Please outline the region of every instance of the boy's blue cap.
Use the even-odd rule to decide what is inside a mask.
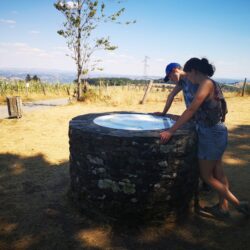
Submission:
[[[171,63],[167,65],[165,71],[166,75],[164,79],[164,82],[168,82],[169,80],[169,75],[172,71],[174,68],[181,68],[181,65],[178,63]]]

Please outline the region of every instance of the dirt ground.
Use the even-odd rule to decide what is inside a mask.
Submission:
[[[18,120],[0,120],[0,250],[10,249],[23,250],[30,249],[34,250],[67,249],[74,250],[82,249],[149,250],[167,249],[182,250],[208,250],[232,249],[243,250],[250,249],[250,221],[232,209],[232,217],[224,221],[199,216],[191,212],[189,217],[181,223],[167,222],[159,226],[145,225],[131,228],[104,223],[100,223],[77,211],[67,197],[70,183],[68,161],[69,157],[68,134],[68,125],[71,118],[81,114],[112,111],[134,111],[147,112],[162,111],[164,102],[151,102],[144,105],[122,106],[109,106],[102,104],[77,104],[50,108],[25,114],[23,118]],[[229,131],[229,144],[224,159],[225,171],[229,178],[231,190],[241,199],[250,200],[249,182],[250,178],[250,111],[250,97],[228,97],[229,113],[226,121]],[[201,198],[201,205],[210,205],[216,203],[216,196],[213,192],[208,194],[203,194]],[[184,109],[183,102],[175,102],[172,106],[171,113],[180,114]]]

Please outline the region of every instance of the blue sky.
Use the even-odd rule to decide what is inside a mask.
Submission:
[[[123,0],[122,6],[127,10],[121,19],[126,20],[136,19],[137,23],[133,25],[119,25],[111,24],[103,25],[95,32],[97,36],[109,35],[113,43],[119,48],[112,52],[100,52],[94,57],[101,58],[105,73],[117,74],[144,75],[144,65],[143,61],[145,56],[149,56],[147,74],[160,76],[164,74],[165,64],[174,61],[184,64],[190,57],[206,57],[215,65],[216,69],[215,77],[238,78],[250,77],[250,0]],[[75,67],[74,62],[66,56],[67,48],[65,40],[55,32],[61,28],[64,18],[53,6],[54,0],[1,0],[0,17],[0,68],[13,67],[21,68],[58,69],[73,71]],[[113,10],[112,0],[106,0],[109,5]]]

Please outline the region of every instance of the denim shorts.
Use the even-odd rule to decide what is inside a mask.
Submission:
[[[222,156],[226,148],[228,140],[228,134],[226,126],[222,123],[221,122],[211,127],[207,127],[199,124],[197,125],[196,126],[198,137],[198,159],[207,160],[219,160]]]

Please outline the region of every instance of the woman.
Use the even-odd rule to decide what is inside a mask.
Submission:
[[[205,207],[204,210],[218,217],[224,218],[229,217],[228,202],[229,202],[241,213],[248,215],[250,214],[249,204],[245,201],[239,201],[233,193],[229,189],[228,180],[224,173],[222,166],[222,156],[225,150],[227,143],[227,129],[224,124],[225,112],[223,112],[223,101],[224,99],[219,87],[210,77],[214,74],[214,67],[205,59],[192,58],[186,62],[184,69],[187,78],[194,84],[198,84],[199,87],[192,103],[184,112],[174,125],[169,129],[160,134],[162,143],[166,143],[171,137],[175,131],[194,116],[197,125],[198,143],[198,155],[201,178],[209,185],[217,191],[219,196],[219,203],[211,207]]]

